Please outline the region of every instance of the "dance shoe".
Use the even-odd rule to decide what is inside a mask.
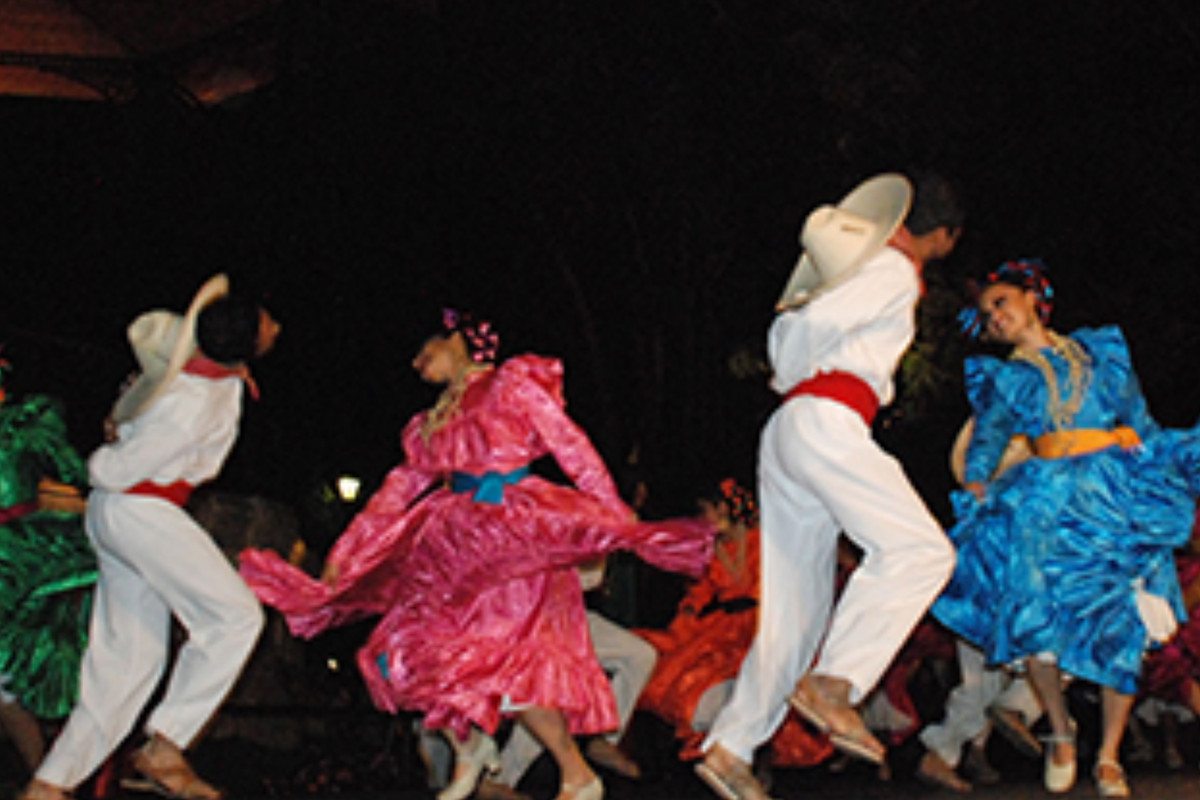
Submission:
[[[474,796],[476,800],[533,800],[530,796],[507,785],[485,777],[477,785]]]
[[[585,784],[578,786],[564,784],[560,787],[560,791],[554,800],[602,800],[604,793],[602,780],[597,776]]]
[[[962,762],[962,770],[969,780],[982,785],[993,785],[1001,781],[1001,775],[992,765],[987,757],[985,749],[972,743],[968,746]]]
[[[120,780],[121,787],[130,791],[153,794],[172,800],[224,800],[224,792],[214,787],[199,777],[185,760],[178,757],[154,760],[148,754],[144,746],[130,756],[130,765],[138,775]]]
[[[500,763],[495,741],[487,734],[480,734],[477,744],[471,751],[460,750],[456,751],[456,760],[453,779],[437,796],[437,800],[463,800],[474,793],[484,772],[493,776],[500,771]]]
[[[642,775],[639,765],[608,740],[601,737],[590,739],[585,748],[584,755],[589,761],[622,777],[634,780],[640,779]]]
[[[788,701],[798,714],[821,732],[829,736],[831,744],[837,749],[852,756],[880,765],[885,761],[886,749],[869,730],[858,713],[849,702],[849,683],[843,679],[826,676],[817,676],[809,673],[800,679]]]
[[[999,733],[1021,754],[1031,758],[1040,758],[1043,753],[1043,746],[1032,733],[1019,712],[994,705],[989,705],[987,709],[987,715],[995,730]]]
[[[695,769],[698,776],[723,800],[771,800],[764,788],[755,777],[748,765],[718,744],[713,746],[702,761],[696,764]]]
[[[932,751],[927,751],[918,764],[916,775],[918,779],[929,785],[946,788],[959,793],[966,793],[972,790],[971,784],[961,778],[950,765],[936,753]]]
[[[40,780],[34,779],[16,796],[16,800],[72,800],[73,795],[69,792]]]
[[[1075,783],[1077,769],[1075,756],[1065,763],[1057,763],[1054,758],[1057,744],[1074,744],[1075,739],[1073,735],[1048,735],[1041,740],[1046,744],[1045,751],[1044,783],[1047,790],[1052,793],[1064,793],[1070,790]]]
[[[1114,761],[1106,759],[1099,759],[1096,764],[1093,773],[1098,793],[1101,797],[1112,798],[1126,798],[1130,796],[1131,792],[1125,777],[1124,771],[1120,764]]]

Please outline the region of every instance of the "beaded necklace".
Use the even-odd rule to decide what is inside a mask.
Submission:
[[[441,429],[458,412],[460,401],[469,383],[469,377],[478,372],[491,368],[491,364],[476,364],[472,363],[455,376],[439,396],[435,404],[431,407],[421,425],[420,430],[423,440],[427,442],[433,433]]]
[[[1047,330],[1051,345],[1049,349],[1068,363],[1068,376],[1065,399],[1060,389],[1054,368],[1045,354],[1040,350],[1015,349],[1010,359],[1024,361],[1031,364],[1040,371],[1047,385],[1047,409],[1053,430],[1068,430],[1073,427],[1074,419],[1081,408],[1092,378],[1092,359],[1077,341],[1060,335],[1053,331]]]

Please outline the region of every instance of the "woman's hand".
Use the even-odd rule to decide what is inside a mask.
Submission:
[[[963,488],[973,494],[979,502],[983,502],[985,500],[987,493],[987,488],[985,483],[976,481],[972,481],[965,484]]]
[[[321,582],[332,589],[336,589],[340,577],[341,569],[337,564],[330,562],[326,562],[321,575]]]

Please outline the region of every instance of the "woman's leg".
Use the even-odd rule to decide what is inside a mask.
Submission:
[[[1049,752],[1054,764],[1063,765],[1075,762],[1076,754],[1073,728],[1062,687],[1061,671],[1056,663],[1030,656],[1026,661],[1028,680],[1041,701],[1052,729]]]
[[[561,785],[565,791],[581,788],[595,781],[597,777],[585,760],[567,726],[566,719],[560,710],[535,706],[525,708],[518,712],[519,721],[541,741],[554,758],[560,770]]]
[[[1100,747],[1096,754],[1097,769],[1103,771],[1105,765],[1120,765],[1121,740],[1129,718],[1129,712],[1133,710],[1134,694],[1122,694],[1110,686],[1105,686],[1100,689],[1100,710],[1104,728],[1100,734]],[[1120,771],[1120,766],[1116,766],[1116,771]]]

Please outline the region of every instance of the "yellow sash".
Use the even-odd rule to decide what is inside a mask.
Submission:
[[[1033,441],[1035,454],[1041,458],[1051,459],[1084,454],[1098,451],[1114,445],[1127,448],[1140,444],[1140,438],[1135,430],[1127,426],[1121,426],[1112,430],[1092,429],[1077,429],[1065,431],[1051,432],[1038,437]]]

